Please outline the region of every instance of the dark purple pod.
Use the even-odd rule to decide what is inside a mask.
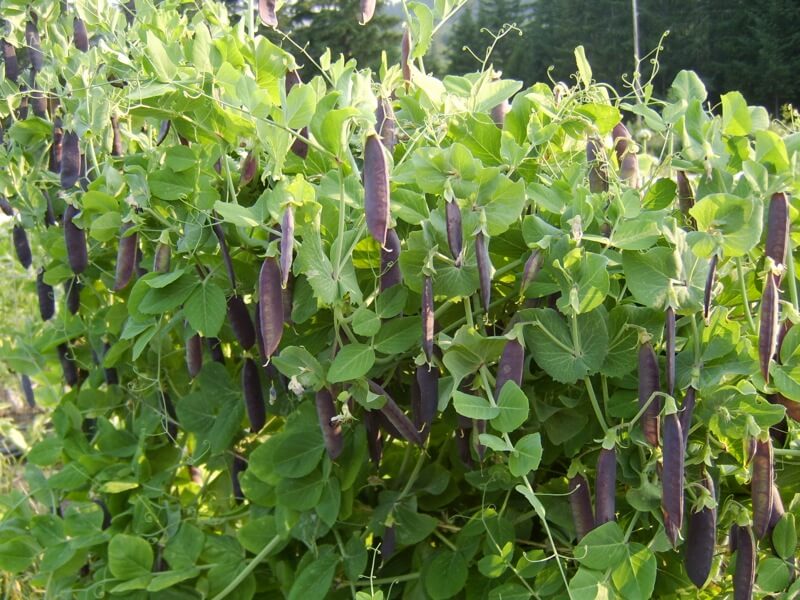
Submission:
[[[199,373],[202,367],[203,358],[202,355],[202,340],[200,334],[194,334],[186,341],[186,359],[187,367],[190,378],[195,378]]]
[[[531,284],[538,274],[541,268],[543,261],[543,256],[539,250],[534,250],[526,262],[520,287],[520,291],[523,295],[529,285]]]
[[[674,396],[675,378],[675,362],[676,352],[675,348],[676,342],[676,319],[674,310],[671,306],[667,308],[665,323],[665,341],[666,363],[666,374],[667,392],[670,396]]]
[[[363,25],[370,21],[374,14],[376,6],[376,0],[360,0],[360,6],[359,23]]]
[[[733,578],[734,592],[734,600],[751,600],[753,596],[753,591],[755,579],[756,553],[756,545],[750,526],[746,527],[739,527],[737,532],[736,551],[737,554],[735,566],[735,573]]]
[[[266,422],[266,406],[264,400],[259,373],[259,368],[255,361],[250,358],[246,358],[242,370],[242,386],[244,399],[252,433],[258,433],[264,426]]]
[[[448,243],[451,254],[456,262],[456,266],[460,267],[463,259],[462,217],[460,208],[455,200],[445,201],[446,213],[446,226]]]
[[[6,197],[0,194],[0,209],[5,215],[10,216],[14,216],[14,210],[9,202]]]
[[[162,273],[168,272],[170,268],[171,258],[171,248],[169,244],[159,243],[156,248],[153,265],[153,272]]]
[[[764,538],[768,532],[771,513],[773,505],[774,474],[773,451],[770,437],[766,441],[756,440],[755,452],[752,463],[751,495],[753,515],[753,533],[759,539]]]
[[[214,219],[212,222],[212,229],[219,242],[220,249],[232,289],[236,289],[236,278],[231,257],[229,251],[225,237],[223,228],[220,222]]]
[[[18,60],[17,62],[16,49],[4,39],[0,41],[2,47],[2,51],[5,69],[5,75],[6,79],[16,83],[18,79],[19,73]]]
[[[479,231],[476,236],[475,243],[480,286],[480,298],[484,311],[488,313],[491,302],[491,292],[492,266],[488,250],[488,243],[482,231]]]
[[[390,559],[395,552],[396,546],[396,534],[394,526],[386,526],[381,541],[381,556],[384,563]]]
[[[214,337],[212,338],[206,338],[208,347],[212,358],[214,361],[224,365],[225,363],[225,357],[221,346],[221,342],[218,338]]]
[[[160,146],[166,138],[171,128],[171,121],[168,119],[162,121],[160,125],[158,134],[156,140],[156,146]]]
[[[104,378],[107,385],[118,385],[119,382],[117,370],[112,367],[110,368],[104,368]],[[103,356],[105,356],[108,352],[111,346],[110,342],[104,342]]]
[[[232,494],[236,503],[238,504],[244,501],[245,497],[241,485],[239,478],[240,474],[246,470],[248,466],[248,462],[245,458],[238,454],[235,454],[232,462],[231,471],[231,476]]]
[[[638,357],[638,371],[639,383],[638,388],[639,408],[643,408],[654,392],[660,391],[660,383],[658,362],[652,346],[649,341],[640,346]],[[659,427],[660,399],[655,397],[641,417],[641,422],[644,438],[650,445],[656,447],[659,443]]]
[[[23,94],[21,97],[20,103],[16,111],[15,116],[16,120],[21,121],[26,120],[28,115],[29,109],[29,98],[26,92],[27,91],[27,87],[24,83],[20,83],[20,90]]]
[[[118,117],[111,115],[112,136],[111,155],[118,157],[124,155]]]
[[[776,485],[773,482],[773,487],[771,496],[772,498],[772,504],[768,528],[768,533],[772,532],[777,524],[784,515],[786,511],[781,497],[780,492]]]
[[[684,564],[688,577],[697,588],[702,588],[709,577],[716,545],[716,532],[717,512],[716,508],[709,508],[704,506],[700,511],[690,513],[688,520],[684,559]],[[704,475],[703,484],[710,493],[712,498],[716,498],[713,481],[708,474]]]
[[[703,312],[705,321],[708,322],[710,315],[712,290],[715,279],[718,260],[718,255],[714,254],[710,260],[708,274],[706,280],[704,292],[704,307]]]
[[[65,300],[68,311],[72,314],[77,314],[80,308],[80,294],[82,286],[77,277],[74,277],[64,282]]]
[[[615,512],[616,480],[616,473],[617,467],[615,450],[602,448],[599,455],[597,464],[596,473],[595,506],[596,513],[595,526],[598,526],[616,519]]]
[[[261,267],[259,279],[259,314],[260,332],[264,347],[264,354],[267,359],[273,355],[279,346],[283,332],[284,318],[280,268],[276,259],[272,257],[266,257]]]
[[[637,156],[632,150],[632,138],[627,128],[621,122],[614,127],[612,134],[612,138],[614,142],[614,148],[620,167],[620,179],[635,188],[639,188],[639,168]]]
[[[788,201],[786,195],[782,193],[773,194],[769,203],[767,222],[767,230],[765,248],[765,255],[772,258],[776,265],[781,265],[785,264],[788,245],[789,243],[789,234],[790,226],[789,222]]]
[[[378,105],[376,111],[376,129],[381,138],[382,143],[390,153],[393,151],[396,141],[395,137],[396,133],[396,122],[394,113],[391,102],[388,98],[380,97],[378,100]]]
[[[343,449],[343,440],[341,424],[337,421],[337,412],[334,400],[331,394],[325,387],[316,392],[315,401],[318,418],[324,441],[327,453],[331,460],[335,460],[341,453]]]
[[[595,193],[608,192],[608,167],[602,150],[603,146],[602,141],[591,136],[587,141],[586,148],[587,162],[589,166],[589,184],[590,192]]]
[[[77,49],[82,52],[87,52],[89,47],[88,34],[84,21],[78,17],[73,18],[73,41],[76,48]]]
[[[277,28],[278,22],[275,10],[275,0],[259,0],[258,2],[259,16],[261,21],[264,25],[273,28]]]
[[[483,461],[485,456],[486,446],[480,442],[480,435],[486,432],[487,421],[483,419],[475,419],[474,423],[475,437],[475,445],[476,453],[480,461]]]
[[[737,551],[738,547],[739,532],[742,527],[735,523],[731,525],[728,537],[728,548],[729,554],[733,554]]]
[[[683,437],[683,441],[684,453],[687,446],[689,431],[691,424],[696,401],[696,389],[690,386],[686,391],[679,414],[679,418]]]
[[[72,270],[76,275],[84,272],[88,265],[88,255],[85,232],[76,226],[73,221],[79,211],[73,204],[67,204],[64,216],[64,232],[68,261]]]
[[[281,289],[282,302],[284,323],[288,324],[292,324],[293,299],[294,277],[290,276],[287,281],[287,285]]]
[[[779,308],[778,304],[779,296],[776,279],[774,275],[768,273],[762,295],[758,347],[761,373],[766,383],[769,383],[769,369],[777,347],[778,317]]]
[[[45,226],[49,228],[50,227],[57,225],[57,222],[50,193],[46,190],[43,190],[43,194],[45,198],[46,203],[44,217]]]
[[[55,117],[53,125],[52,140],[49,152],[49,159],[48,170],[54,173],[60,173],[61,167],[63,148],[63,133],[61,120],[59,117]]]
[[[434,316],[433,285],[430,276],[426,275],[423,278],[422,301],[421,315],[422,325],[422,347],[428,362],[430,363],[432,359],[433,354]]]
[[[503,129],[505,121],[506,115],[510,110],[510,106],[509,101],[505,100],[492,108],[490,114],[493,122],[498,128]]]
[[[255,331],[251,317],[246,304],[242,298],[236,294],[228,298],[227,303],[228,320],[237,339],[244,350],[249,350],[255,343]]]
[[[576,531],[577,540],[579,541],[594,528],[595,523],[588,481],[583,475],[578,474],[568,479],[568,485],[571,510]]]
[[[138,233],[128,234],[126,233],[135,225],[131,222],[123,224],[120,233],[117,258],[114,287],[114,291],[119,291],[125,288],[129,283],[134,271],[138,246]]]
[[[401,63],[403,78],[407,86],[411,81],[411,40],[409,28],[407,26],[404,30],[401,45]]]
[[[41,49],[39,32],[35,22],[29,20],[26,24],[25,36],[28,53],[32,68],[35,73],[42,71],[43,61],[43,54]]]
[[[21,378],[21,387],[27,404],[30,408],[34,408],[36,406],[35,397],[31,381],[28,375],[22,373]]]
[[[76,386],[79,380],[78,371],[76,366],[70,349],[67,343],[62,343],[57,346],[58,355],[61,365],[64,378],[68,386]]]
[[[500,359],[498,365],[495,389],[495,398],[499,397],[501,391],[506,382],[513,381],[520,387],[522,384],[525,354],[523,345],[517,339],[507,341]]]
[[[382,433],[381,434],[379,411],[375,410],[366,410],[363,417],[367,440],[368,450],[370,458],[375,465],[379,465],[381,459],[383,446]]]
[[[42,119],[47,119],[47,101],[45,97],[39,89],[32,89],[30,93],[30,105],[35,116]]]
[[[176,411],[170,397],[166,392],[162,392],[161,395],[163,403],[162,424],[164,430],[170,439],[175,442],[179,433],[178,422]]]
[[[438,391],[439,371],[437,367],[433,365],[419,365],[416,369],[416,381],[419,392],[419,411],[420,421],[419,425],[424,437],[427,437],[432,423],[436,415],[438,408]]]
[[[458,423],[459,425],[455,433],[455,439],[456,447],[459,458],[464,466],[468,469],[473,469],[475,465],[472,456],[471,433],[473,425],[471,420],[463,418],[459,414]]]
[[[38,272],[36,282],[39,309],[42,320],[46,321],[52,318],[55,313],[55,303],[53,287],[44,281],[44,276],[45,272],[42,267]]]
[[[683,436],[678,415],[674,413],[665,416],[663,431],[663,468],[661,476],[662,480],[662,500],[661,505],[666,534],[674,548],[677,544],[678,538],[683,520],[684,482],[684,453]]]
[[[12,231],[13,243],[16,255],[21,265],[26,269],[30,267],[32,263],[32,255],[26,231],[21,224],[15,224]]]
[[[253,150],[251,150],[245,158],[241,172],[239,186],[244,187],[254,179],[256,175],[258,166],[258,160]]]
[[[65,131],[61,141],[61,156],[60,167],[61,184],[62,188],[66,190],[71,188],[77,183],[81,173],[81,157],[78,134],[72,131]]]
[[[786,415],[795,421],[800,423],[800,402],[794,401],[787,398],[780,393],[776,393],[770,397],[770,401],[782,405],[786,410]]]
[[[125,3],[120,5],[125,16],[128,26],[131,26],[134,20],[136,15],[135,0],[130,0]]]
[[[401,243],[399,237],[394,229],[389,229],[387,233],[386,244],[381,250],[380,290],[383,291],[395,285],[402,283],[402,273],[400,268],[399,259],[401,248]]]
[[[396,429],[404,439],[421,447],[424,442],[422,437],[413,424],[384,389],[371,380],[368,384],[372,392],[379,395],[383,395],[386,399],[386,402],[380,411]]]
[[[292,268],[293,258],[294,236],[295,225],[294,208],[292,205],[287,205],[282,216],[280,248],[280,263],[282,279],[281,284],[283,288],[287,287]]]
[[[365,192],[364,206],[368,230],[381,247],[385,246],[388,228],[390,207],[389,188],[389,172],[384,149],[379,137],[375,134],[370,134],[366,140],[364,150],[363,183]]]
[[[688,211],[693,207],[695,202],[694,193],[688,178],[685,172],[681,170],[677,170],[677,184],[679,205],[681,211],[688,220],[693,224],[694,221]]]

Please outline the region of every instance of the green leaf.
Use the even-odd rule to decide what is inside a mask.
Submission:
[[[721,95],[722,109],[723,132],[728,135],[735,136],[746,136],[750,134],[752,129],[751,115],[746,102],[744,98],[740,92],[735,91]]]
[[[510,432],[515,430],[519,427],[527,420],[530,406],[529,401],[526,395],[514,381],[507,381],[501,389],[497,403],[500,412],[491,422],[493,428],[502,433]]]
[[[20,573],[31,566],[37,553],[35,546],[32,544],[32,540],[20,537],[16,537],[5,541],[0,542],[0,569],[11,574]]]
[[[118,579],[128,580],[148,575],[151,573],[153,561],[153,551],[151,545],[141,537],[124,534],[117,534],[110,541],[108,547],[108,566],[113,576]]]
[[[744,256],[759,242],[761,236],[763,207],[761,201],[750,198],[744,198],[723,193],[706,195],[689,210],[697,222],[698,230],[706,233],[713,240],[714,244],[722,248],[727,256],[733,257]],[[695,237],[689,236],[690,244]]]
[[[295,262],[295,271],[303,274],[311,285],[315,297],[324,305],[332,305],[338,296],[338,284],[333,275],[333,267],[330,260],[323,251],[321,237],[318,229],[310,226],[304,228],[302,234],[302,244],[300,244]]]
[[[319,389],[322,384],[322,367],[316,359],[306,348],[298,346],[290,346],[282,349],[279,355],[273,356],[271,360],[280,373],[290,378],[295,377],[303,387],[307,389]]]
[[[332,363],[328,372],[327,379],[329,383],[338,383],[357,379],[367,374],[372,367],[375,361],[375,355],[373,349],[369,346],[364,344],[354,343],[343,347],[337,354]]]
[[[333,477],[328,479],[319,502],[315,508],[317,514],[323,523],[330,527],[335,526],[341,505],[341,487],[337,478]]]
[[[231,202],[225,202],[217,200],[214,204],[214,209],[224,221],[232,224],[238,227],[250,228],[257,227],[261,224],[251,208],[242,206]]]
[[[138,307],[139,312],[146,314],[161,314],[172,310],[178,307],[185,302],[194,291],[199,284],[197,276],[194,272],[182,274],[178,279],[166,286],[161,288],[152,288],[146,291]]]
[[[279,504],[294,511],[304,511],[313,509],[318,503],[322,495],[325,486],[325,482],[318,470],[300,478],[284,478],[279,481],[276,487],[276,494]]]
[[[205,534],[196,526],[191,523],[184,521],[175,535],[169,538],[164,550],[164,557],[172,568],[180,570],[189,568],[195,565],[203,549],[205,538]]]
[[[410,2],[408,6],[414,14],[415,18],[411,20],[411,24],[413,44],[411,58],[421,58],[427,53],[430,48],[434,25],[432,12],[428,6],[419,2]]]
[[[581,45],[575,48],[574,53],[580,79],[584,87],[587,88],[591,85],[592,77],[592,70],[586,57],[584,47]]]
[[[216,284],[207,280],[197,287],[184,304],[184,313],[191,327],[206,337],[216,337],[222,326],[226,315],[226,301],[224,293]]]
[[[318,431],[313,433],[305,431],[294,433],[288,433],[281,435],[274,450],[273,465],[276,473],[282,477],[293,478],[302,477],[312,472],[319,463],[325,448],[321,433]]]
[[[627,547],[623,546],[625,553],[623,560],[612,570],[612,580],[615,586],[624,598],[639,599],[651,598],[655,583],[657,565],[655,556],[651,550],[640,544],[630,543]]]
[[[173,63],[168,54],[164,45],[153,32],[147,31],[146,36],[147,40],[146,45],[148,57],[154,68],[156,74],[161,82],[172,83],[177,74],[177,66]]]
[[[422,330],[419,316],[396,318],[383,324],[375,338],[375,350],[384,354],[390,355],[401,354],[411,348],[415,343],[419,344],[421,341]]]
[[[577,314],[590,312],[602,304],[609,291],[610,281],[607,266],[608,260],[605,256],[585,251],[581,248],[576,248],[567,254],[559,264],[560,268],[556,269],[556,276],[560,283],[562,292],[557,304],[560,310],[566,314],[573,312]]]
[[[775,133],[768,130],[764,130],[755,132],[756,142],[756,160],[765,164],[770,165],[779,173],[789,169],[790,164],[784,140]]]
[[[514,444],[514,449],[509,456],[509,469],[512,475],[519,477],[525,476],[532,471],[536,470],[540,463],[542,455],[542,446],[540,433],[537,433],[525,435]]]
[[[180,570],[171,570],[155,574],[151,579],[148,577],[146,578],[149,582],[146,589],[150,592],[159,592],[174,587],[181,582],[196,577],[201,572],[197,567]]]
[[[261,552],[273,539],[277,534],[276,519],[274,515],[267,515],[250,519],[238,530],[236,535],[238,540],[245,549],[254,554]],[[277,546],[272,553],[276,553],[280,550]]]
[[[627,553],[624,543],[624,534],[618,523],[610,522],[598,526],[581,539],[574,552],[575,558],[580,562],[581,566],[590,569],[604,571],[619,564]]]
[[[424,564],[422,576],[424,586],[429,598],[433,600],[443,600],[455,596],[466,584],[468,572],[467,561],[461,553],[448,550],[439,550]]]
[[[574,600],[600,600],[614,597],[613,593],[605,579],[604,573],[598,571],[594,571],[580,567],[569,583],[569,589]]]
[[[457,413],[467,418],[487,420],[493,419],[499,415],[501,409],[491,406],[486,398],[467,394],[455,389],[453,395],[453,404]]]
[[[316,105],[316,96],[313,86],[307,85],[295,85],[291,90],[287,97],[286,114],[286,125],[293,129],[299,129],[310,124]]]
[[[780,557],[787,560],[795,556],[797,548],[797,535],[794,516],[792,513],[785,513],[779,520],[772,533],[772,540],[776,553]]]
[[[288,595],[288,600],[323,600],[328,595],[339,560],[339,558],[330,546],[323,546],[296,578]]]
[[[758,566],[756,576],[756,584],[763,592],[774,593],[785,590],[791,581],[791,573],[789,567],[784,560],[774,557],[767,557],[758,561]]]
[[[354,581],[358,579],[363,573],[367,565],[369,557],[366,544],[360,537],[357,532],[354,532],[345,545],[345,553],[343,557],[345,574],[349,580]]]
[[[369,337],[374,336],[381,328],[381,320],[376,313],[369,309],[362,306],[357,309],[353,314],[352,324],[353,330],[357,335]]]

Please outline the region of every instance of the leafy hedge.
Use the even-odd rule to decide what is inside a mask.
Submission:
[[[800,471],[796,423],[800,393],[798,306],[793,248],[800,139],[731,91],[712,114],[702,82],[690,70],[679,73],[666,100],[650,97],[650,86],[623,96],[596,82],[580,47],[574,84],[526,88],[487,69],[467,76],[438,79],[425,73],[422,60],[434,32],[458,8],[452,1],[408,5],[408,62],[373,73],[335,56],[310,57],[255,34],[254,14],[232,27],[221,4],[76,2],[70,12],[42,0],[6,3],[0,185],[16,223],[14,240],[22,260],[31,246],[31,287],[37,276],[43,322],[2,347],[2,360],[35,381],[38,401],[52,408],[52,433],[25,456],[25,487],[0,498],[0,566],[10,579],[53,597],[263,598],[637,598],[750,596],[750,589],[793,598]]]

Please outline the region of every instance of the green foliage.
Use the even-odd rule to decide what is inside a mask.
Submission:
[[[6,78],[0,86],[4,139],[0,152],[0,188],[32,242],[35,268],[56,288],[56,316],[42,323],[27,320],[0,345],[0,360],[50,392],[52,432],[26,453],[23,484],[0,495],[0,567],[48,597],[289,598],[580,598],[721,597],[732,593],[733,578],[716,557],[706,588],[698,593],[682,565],[688,537],[682,533],[674,550],[665,531],[661,485],[685,486],[684,532],[695,508],[717,508],[708,551],[731,562],[720,545],[730,525],[752,522],[750,441],[771,436],[784,514],[758,549],[757,593],[792,595],[789,559],[797,554],[798,437],[793,403],[800,400],[800,336],[791,328],[778,352],[772,341],[799,318],[794,252],[800,143],[772,128],[765,112],[735,92],[725,95],[720,116],[705,110],[706,88],[693,71],[679,72],[667,98],[620,99],[604,85],[581,47],[572,53],[575,86],[523,85],[490,69],[438,79],[423,69],[435,30],[461,6],[448,0],[410,5],[411,82],[393,62],[376,72],[337,55],[296,55],[256,33],[248,16],[232,25],[222,4],[137,1],[130,26],[116,4],[79,2],[65,14],[57,3],[9,3],[7,40],[21,49],[25,24],[36,10],[45,63],[32,80],[27,55],[19,52],[28,87]],[[365,224],[364,143],[375,132],[378,97],[392,98],[396,144],[382,148],[390,171],[390,227],[401,245],[382,249]],[[683,483],[660,481],[670,454],[648,444],[640,429],[645,403],[660,417],[679,411],[688,439]],[[89,265],[80,275],[80,310],[70,313],[61,285],[74,279],[68,256],[79,242],[47,219],[48,197],[57,216],[74,205],[76,230],[87,232]],[[87,172],[65,189],[49,161],[56,120],[78,134]],[[675,364],[675,391],[637,399],[638,374],[640,344],[651,344],[663,366]],[[580,473],[614,517],[578,539],[571,511],[592,496],[571,487]],[[787,260],[765,256],[764,240],[785,225],[770,212],[770,197],[779,192],[790,195]],[[114,291],[120,232],[135,233],[140,257],[133,282]],[[615,149],[611,134],[621,119],[641,119],[656,135],[647,148]],[[423,280],[433,282],[433,353],[424,353],[422,299]],[[93,43],[87,53],[70,45],[74,16],[84,19]],[[688,174],[696,202],[682,213],[675,181],[678,169]],[[40,91],[60,101],[40,116],[19,109]],[[258,305],[260,341],[249,341],[245,325]],[[639,173],[634,182],[620,177],[622,162],[634,156]],[[767,280],[779,287],[779,303],[760,301]],[[675,338],[663,334],[666,309],[677,314]],[[148,274],[158,248],[170,248],[170,260]],[[303,79],[286,94],[286,77],[300,65]],[[451,255],[454,227],[461,227],[463,253]],[[251,311],[243,317],[228,309],[233,294]],[[245,360],[258,361],[258,378],[241,374]],[[602,191],[590,191],[589,170],[603,176]],[[272,270],[290,268],[286,290]],[[689,387],[697,391],[694,413],[685,404]],[[377,61],[376,45],[360,49]]]

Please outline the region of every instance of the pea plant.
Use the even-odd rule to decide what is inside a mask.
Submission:
[[[713,107],[695,72],[681,71],[662,100],[647,80],[623,94],[595,81],[582,47],[570,83],[522,85],[491,69],[489,57],[475,74],[435,78],[423,66],[432,38],[463,2],[407,3],[402,60],[371,73],[335,53],[309,57],[276,27],[276,2],[261,2],[235,24],[220,3],[9,0],[4,3],[0,188],[17,255],[39,300],[37,315],[0,346],[3,363],[31,380],[37,403],[50,411],[50,432],[20,459],[21,485],[0,497],[0,566],[7,595],[91,598],[507,598],[795,597],[800,473],[800,333],[795,258],[800,135],[732,91]],[[362,2],[361,19],[368,28],[375,2]]]

